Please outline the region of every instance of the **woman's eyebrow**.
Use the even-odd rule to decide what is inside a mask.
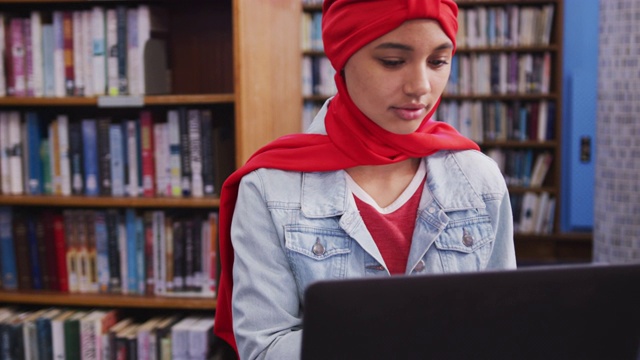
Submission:
[[[384,42],[386,43],[382,43],[375,47],[377,49],[394,49],[408,51],[413,51],[414,47],[412,46],[400,43],[392,42]],[[451,49],[453,48],[453,44],[450,42],[446,42],[434,48],[434,51],[437,51]]]

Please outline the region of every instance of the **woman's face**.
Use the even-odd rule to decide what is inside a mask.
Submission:
[[[351,56],[344,68],[346,85],[349,95],[361,111],[374,122],[387,131],[400,134],[409,134],[417,129],[426,115],[434,106],[446,86],[450,71],[453,44],[435,20],[420,19],[407,21],[399,27],[366,45]]]

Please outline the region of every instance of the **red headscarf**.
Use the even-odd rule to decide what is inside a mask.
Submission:
[[[332,99],[325,120],[327,135],[313,134],[297,134],[284,136],[259,149],[246,163],[226,180],[221,191],[219,225],[219,237],[221,272],[214,330],[217,335],[237,349],[233,333],[231,307],[233,251],[230,237],[231,223],[241,178],[248,173],[259,168],[270,168],[303,172],[340,170],[360,165],[378,165],[394,163],[408,159],[424,157],[444,149],[454,150],[479,149],[476,144],[461,135],[448,124],[430,120],[437,106],[432,109],[415,132],[410,134],[397,134],[386,131],[367,118],[351,100],[340,72],[346,62],[355,52],[368,43],[400,26],[406,20],[422,18],[436,19],[454,44],[457,27],[457,7],[452,0],[325,0],[323,8],[323,38],[326,54],[336,70],[337,95]]]

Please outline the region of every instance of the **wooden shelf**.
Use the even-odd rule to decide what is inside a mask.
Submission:
[[[4,290],[0,292],[0,303],[26,305],[67,306],[96,307],[123,308],[166,309],[193,310],[215,310],[217,301],[213,298],[173,297],[145,296],[110,294],[76,294],[37,290],[31,291],[24,290],[16,291],[10,291]]]
[[[443,100],[468,100],[491,101],[512,101],[516,100],[527,101],[554,100],[558,100],[558,95],[555,93],[541,94],[543,93],[528,93],[526,94],[464,94],[466,95],[458,94],[443,94]]]
[[[26,195],[4,195],[0,197],[0,205],[27,206],[44,206],[67,207],[121,207],[144,208],[217,208],[219,205],[219,198],[206,197],[200,198],[187,197],[183,198],[156,197],[152,198],[139,197],[135,198],[131,197],[95,197],[73,196],[52,196],[44,195],[40,196]]]
[[[512,140],[505,141],[485,141],[479,144],[479,146],[484,147],[498,147],[521,148],[529,148],[544,149],[546,148],[551,149],[555,149],[557,145],[557,141],[538,141],[528,140],[524,141]]]
[[[232,104],[235,100],[235,94],[181,94],[177,95],[156,95],[144,96],[143,101],[144,105],[188,105],[211,104],[223,104],[227,103]],[[59,98],[43,97],[0,97],[0,106],[33,107],[68,106],[79,106],[94,107],[98,105],[98,97],[63,97]]]

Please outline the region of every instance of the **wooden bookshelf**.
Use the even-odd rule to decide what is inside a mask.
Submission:
[[[100,97],[0,97],[0,111],[39,112],[50,114],[69,114],[70,121],[78,121],[85,116],[99,116],[103,111],[111,116],[129,116],[142,109],[164,111],[169,108],[185,107],[211,110],[216,124],[226,124],[231,130],[231,142],[223,156],[232,169],[240,166],[259,148],[277,137],[301,130],[297,116],[301,106],[290,99],[300,91],[299,80],[289,72],[299,66],[297,33],[290,30],[299,28],[300,1],[291,0],[282,2],[231,0],[94,1],[84,0],[0,0],[2,13],[27,15],[32,9],[47,13],[60,9],[68,10],[85,9],[98,5],[110,8],[121,5],[151,4],[166,8],[169,18],[169,30],[167,44],[171,74],[172,91],[168,94],[123,98],[122,107],[117,104],[102,108]],[[9,206],[27,213],[44,209],[101,209],[176,210],[200,213],[215,210],[219,205],[219,197],[136,197],[25,195],[8,195],[0,193],[0,206]],[[0,304],[27,304],[49,306],[83,306],[180,310],[215,310],[215,298],[65,293],[32,290],[0,291]],[[138,103],[132,107],[128,102]]]

